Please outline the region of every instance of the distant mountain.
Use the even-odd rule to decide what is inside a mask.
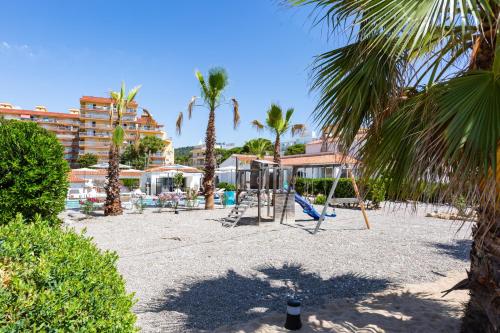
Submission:
[[[191,156],[191,152],[194,148],[194,146],[186,146],[184,147],[179,147],[174,149],[175,163],[179,164],[183,164],[185,165],[189,163],[189,160]]]

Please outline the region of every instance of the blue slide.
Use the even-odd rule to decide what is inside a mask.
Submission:
[[[302,208],[304,213],[308,214],[310,216],[315,220],[319,220],[321,215],[318,211],[316,211],[314,207],[303,197],[296,193],[295,194],[295,202],[299,204]],[[334,217],[337,215],[334,213],[332,214],[326,214],[327,217]]]

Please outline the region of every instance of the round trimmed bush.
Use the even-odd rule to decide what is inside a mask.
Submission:
[[[116,269],[117,254],[107,251],[102,253],[88,238],[69,230],[52,227],[46,222],[35,216],[34,222],[27,225],[19,214],[15,220],[0,227],[0,323],[1,331],[14,332],[136,332],[135,323],[136,317],[131,311],[133,304],[133,296],[126,293],[123,279]]]
[[[43,219],[53,223],[57,221],[57,216],[64,208],[68,187],[68,164],[64,159],[64,149],[57,139],[55,135],[33,122],[26,122],[0,119],[0,224],[5,224],[12,220],[19,211],[29,221],[37,214],[41,215]]]

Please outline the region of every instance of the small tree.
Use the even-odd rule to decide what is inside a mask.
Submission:
[[[261,130],[265,128],[275,135],[274,150],[274,162],[279,165],[281,164],[280,151],[281,141],[281,136],[287,133],[291,129],[292,136],[305,130],[305,124],[291,124],[291,118],[294,112],[294,108],[289,108],[286,112],[285,116],[283,116],[283,112],[280,106],[276,104],[272,104],[267,113],[266,119],[264,124],[257,120],[252,121],[252,125],[258,130]]]
[[[173,181],[174,182],[174,186],[179,189],[183,186],[184,182],[184,177],[182,173],[179,173],[175,174]]]
[[[149,168],[148,167],[150,163],[151,155],[163,150],[165,146],[165,142],[161,139],[155,136],[146,136],[140,140],[139,149],[143,151],[145,156],[145,168]]]
[[[295,144],[288,147],[287,148],[285,152],[285,155],[292,155],[305,154],[305,144]]]
[[[68,174],[69,168],[67,163],[64,159],[64,148],[57,139],[55,135],[33,122],[23,122],[11,120],[4,120],[0,119],[0,224],[7,223],[15,217],[17,213],[21,213],[28,221],[38,214],[43,218],[53,223],[58,222],[57,215],[64,209],[68,186]]]
[[[145,164],[146,160],[144,154],[141,154],[141,152],[139,148],[134,145],[128,145],[124,150],[120,158],[120,162],[124,164],[129,165],[136,169],[143,170],[145,169]]]
[[[98,159],[97,155],[91,153],[87,153],[83,155],[82,155],[78,158],[77,162],[80,168],[84,168],[89,167],[98,163]]]

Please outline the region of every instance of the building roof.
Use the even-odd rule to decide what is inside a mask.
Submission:
[[[9,114],[30,115],[50,116],[53,117],[66,118],[79,119],[79,115],[75,114],[65,113],[54,112],[36,111],[32,110],[16,109],[4,108],[0,108],[0,113]]]
[[[238,158],[239,162],[243,163],[248,164],[255,160],[258,160],[258,157],[255,155],[236,154],[235,154],[234,154],[230,156],[237,158]],[[264,160],[272,162],[274,160],[273,156],[265,156],[260,160]]]
[[[198,169],[191,167],[182,165],[174,164],[175,165],[171,165],[156,167],[150,168],[144,171],[149,172],[163,172],[174,171],[186,173],[202,173],[202,171]]]
[[[101,104],[110,104],[114,101],[110,98],[106,97],[84,96],[83,96],[80,98],[80,102],[103,103]],[[134,101],[133,100],[130,104],[130,106],[137,106],[137,103]]]
[[[306,154],[283,156],[281,158],[281,164],[284,166],[315,166],[339,164],[357,164],[359,161],[352,156],[334,153],[328,152],[323,153],[311,154]]]
[[[91,169],[86,168],[82,169],[72,169],[71,172],[70,177],[75,176],[75,177],[80,176],[106,176],[107,174],[107,170],[103,169]],[[120,173],[120,177],[139,178],[144,172],[145,171],[137,170],[121,170]]]
[[[136,122],[140,124],[149,124],[152,126],[160,128],[165,126],[161,124],[158,124],[153,118],[146,116],[142,116],[138,118],[137,118]]]
[[[71,172],[70,171],[68,178],[69,182],[72,183],[85,183],[85,179],[79,177]]]

